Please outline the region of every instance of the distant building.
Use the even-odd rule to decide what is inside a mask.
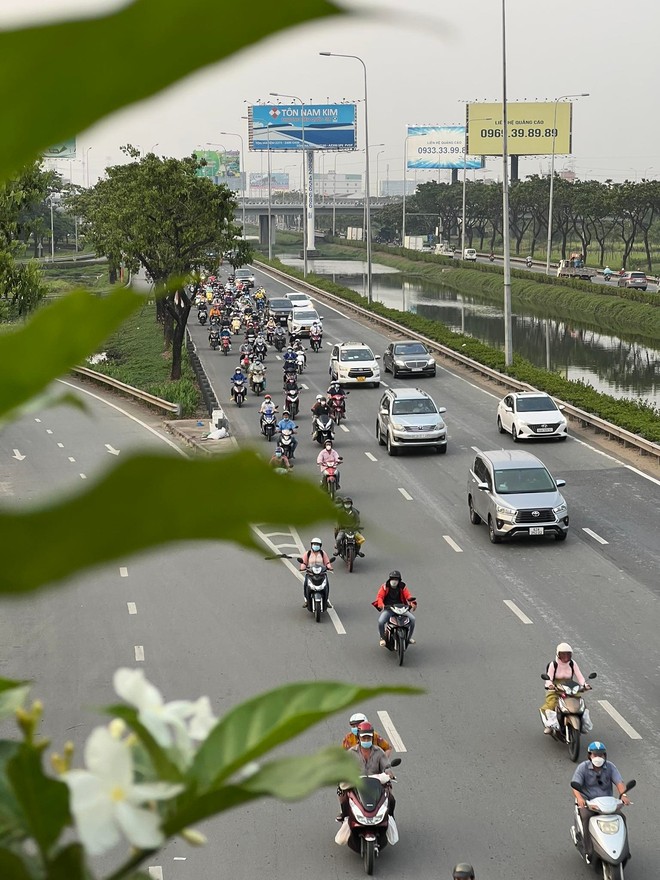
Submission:
[[[404,190],[404,182],[405,184],[405,193],[407,197],[415,194],[417,184],[414,179],[396,180],[387,179],[379,181],[378,192],[378,196],[385,197],[402,197]]]
[[[314,173],[314,183],[316,196],[333,199],[331,198],[361,197],[363,194],[363,179],[362,174],[348,174],[328,172],[324,174]]]
[[[558,176],[564,180],[570,183],[574,183],[576,181],[577,177],[576,173],[572,170],[568,169],[570,170],[565,170],[558,173]]]

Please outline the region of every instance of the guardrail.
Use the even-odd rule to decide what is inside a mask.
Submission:
[[[510,390],[533,391],[537,390],[532,386],[505,375],[416,332],[402,326],[391,320],[375,314],[364,308],[272,267],[255,260],[254,265],[280,279],[312,292],[318,297],[340,305],[343,310],[352,311],[382,327],[386,327],[399,333],[404,332],[409,337],[423,342],[432,350],[440,353],[446,358],[460,364],[485,377],[496,382]],[[554,398],[564,408],[564,412],[571,418],[592,429],[597,433],[601,433],[614,438],[624,445],[637,449],[642,454],[653,456],[660,464],[660,444],[654,443],[561,400]]]
[[[188,329],[186,327],[186,347],[191,364],[196,375],[205,404],[209,415],[212,416],[214,411],[221,409],[213,388],[206,372],[197,352],[195,344]]]
[[[124,393],[161,410],[172,413],[179,417],[181,416],[181,404],[165,400],[136,388],[111,377],[84,367],[75,367],[70,371],[109,386]]]

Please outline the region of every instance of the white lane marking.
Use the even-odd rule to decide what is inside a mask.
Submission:
[[[368,457],[371,461],[375,462],[378,460],[377,459],[373,454],[369,452],[365,452],[366,457]]]
[[[86,475],[84,473],[80,473],[79,475],[81,479],[87,479]]]
[[[76,461],[74,457],[69,456],[68,459],[71,463],[75,463],[75,461]]]
[[[117,456],[120,454],[120,450],[116,449],[110,444],[105,444],[105,447],[109,453],[114,455]]]
[[[280,361],[282,360],[281,356],[279,355],[275,355],[276,359]]]
[[[54,434],[52,433],[54,432],[50,429],[46,429],[46,433],[50,435]]]
[[[455,552],[460,553],[464,552],[461,547],[448,535],[443,535],[443,538]]]
[[[127,602],[127,607],[129,615],[136,615],[137,613],[137,608],[136,603],[132,602]]]
[[[347,633],[337,613],[334,608],[328,608],[327,612],[329,616],[332,621],[336,631],[338,635],[343,635]]]
[[[267,534],[262,531],[256,526],[252,524],[251,529],[274,553],[280,553],[282,547],[290,547],[295,546],[299,551],[301,556],[305,552],[305,548],[296,529],[292,527],[290,533],[298,543],[296,545],[279,543],[281,544],[277,545],[270,540]],[[338,635],[345,635],[346,631],[337,613],[333,608],[327,608],[328,614],[333,624]],[[302,572],[292,564],[291,560],[285,558],[280,560],[294,575],[302,584],[304,577]]]
[[[334,343],[329,341],[326,341],[325,345],[332,347]]]
[[[167,437],[138,418],[115,404],[86,389],[61,379],[56,380],[56,381],[74,389],[79,392],[89,395],[104,404],[114,409],[120,413],[138,424],[168,445],[184,458],[188,458],[188,454]]]
[[[36,418],[34,419],[36,423],[41,423],[41,419],[40,418]]]
[[[347,433],[350,432],[350,429],[345,426],[344,424],[340,424],[340,429]]]
[[[173,860],[178,861],[185,861],[187,857],[173,857]]]
[[[128,575],[128,568],[126,567],[120,567],[119,569],[120,577],[124,578],[129,576]]]
[[[603,708],[624,731],[632,740],[640,740],[643,738],[607,700],[598,700],[599,705]]]
[[[631,465],[627,464],[626,463],[625,467],[638,475],[643,477],[659,486],[660,486],[660,480],[657,479],[645,473]]]
[[[163,871],[161,866],[148,866],[148,872],[151,878],[154,878],[154,880],[163,880]]]
[[[609,542],[600,536],[589,528],[583,527],[583,531],[591,537],[598,542],[603,545],[607,545]]]
[[[25,460],[26,456],[20,453],[21,452],[17,449],[13,449],[13,455],[12,457],[19,461]]]
[[[292,291],[299,292],[299,288],[293,287],[293,286],[270,274],[267,270],[259,267],[255,270],[263,274],[264,274],[283,286],[288,288]],[[328,308],[338,314],[342,317],[350,320],[350,316],[346,315],[327,303],[308,293],[309,298],[313,301],[316,301],[325,308]]]
[[[144,647],[140,645],[134,646],[135,658],[136,662],[141,662],[145,660],[144,651]]]
[[[308,386],[306,384],[302,383],[301,382],[301,387],[305,390],[309,390]]]
[[[474,446],[469,447],[478,454],[481,450],[478,447]]]
[[[381,381],[381,385],[387,388],[388,387],[390,387],[389,384],[382,380]]]
[[[631,471],[653,483],[660,486],[660,480],[659,480],[628,464],[608,453],[593,446],[585,441],[580,439],[569,433],[569,439],[585,447],[607,459]]]
[[[413,499],[411,495],[403,488],[399,486],[398,490],[407,501],[412,501]]]
[[[389,741],[395,751],[401,753],[408,752],[388,712],[384,710],[378,710],[377,714],[386,733]]]
[[[533,624],[533,622],[528,616],[524,614],[512,600],[503,600],[505,605],[520,619],[523,624]]]
[[[60,442],[58,442],[57,445],[60,448],[64,448],[64,444]]]

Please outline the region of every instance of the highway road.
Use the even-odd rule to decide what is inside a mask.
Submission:
[[[455,861],[473,862],[480,880],[565,880],[591,876],[569,843],[571,765],[563,748],[542,735],[537,709],[544,698],[540,676],[558,641],[571,641],[583,670],[599,672],[589,703],[598,736],[625,777],[639,780],[629,815],[634,857],[625,876],[634,880],[656,876],[657,832],[652,810],[659,807],[660,709],[658,705],[659,481],[578,440],[537,446],[537,452],[556,476],[565,478],[573,529],[567,541],[490,545],[486,529],[468,523],[465,486],[474,446],[487,450],[512,443],[495,430],[495,396],[443,368],[423,385],[447,411],[449,450],[445,456],[418,452],[390,459],[373,437],[379,391],[359,388],[349,395],[347,429],[338,431],[337,447],[344,456],[342,484],[363,514],[367,543],[352,575],[338,568],[332,582],[333,613],[318,626],[301,606],[301,584],[292,567],[215,542],[173,547],[105,567],[22,603],[3,602],[1,650],[4,675],[35,678],[35,693],[47,701],[45,728],[56,744],[67,736],[80,745],[96,721],[92,707],[113,699],[109,682],[117,665],[139,665],[170,699],[208,694],[218,715],[247,696],[288,681],[310,678],[406,683],[426,688],[424,698],[384,697],[363,707],[379,730],[394,738],[402,760],[396,794],[401,842],[383,852],[375,874],[404,880],[448,876]],[[150,866],[152,875],[167,880],[270,877],[274,880],[350,877],[363,873],[358,857],[334,843],[335,792],[324,790],[303,804],[258,803],[205,824],[209,845],[198,850],[174,840]],[[62,408],[32,414],[3,432],[0,490],[5,503],[16,504],[93,479],[113,456],[137,447],[162,448],[168,441],[153,418],[126,403],[84,393],[93,418]],[[379,643],[371,600],[392,567],[399,568],[419,601],[417,639],[401,669]],[[270,447],[258,433],[258,401],[252,394],[241,411],[228,403],[230,374],[237,360],[208,349],[205,330],[194,323],[191,333],[240,444],[252,443],[269,455]],[[327,387],[329,342],[361,338],[382,354],[387,337],[350,319],[333,307],[319,303],[325,329],[325,352],[310,355],[301,412]],[[285,749],[288,754],[340,740],[347,728],[345,717],[326,722]],[[264,533],[264,557],[275,548],[294,552],[308,543],[313,531],[294,532]],[[302,415],[297,470],[313,476],[318,447],[309,440],[309,417]],[[281,362],[268,355],[270,390],[280,388]],[[270,293],[283,292],[287,286],[259,274]],[[218,508],[231,511],[231,502],[217,486]],[[330,525],[320,529],[327,548],[332,544]],[[255,523],[259,521],[259,494],[254,497]]]

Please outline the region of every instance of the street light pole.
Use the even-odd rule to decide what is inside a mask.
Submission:
[[[219,133],[225,136],[234,136],[240,139],[241,146],[240,159],[241,169],[240,173],[241,177],[242,205],[242,236],[245,240],[246,214],[246,205],[245,184],[247,172],[245,166],[244,142],[243,137],[240,133],[222,131]]]
[[[590,93],[579,93],[581,94],[563,95],[554,100],[554,117],[552,135],[552,149],[549,194],[548,225],[546,256],[546,267],[545,274],[550,275],[550,267],[552,240],[553,207],[554,185],[555,161],[555,153],[557,126],[557,117],[558,103],[562,100],[579,97],[588,97]]]
[[[271,156],[271,122],[268,125],[268,150],[267,159],[268,187],[268,259],[272,261],[272,250],[271,209],[272,187]]]
[[[327,52],[319,52],[321,56],[351,58],[360,62],[363,68],[364,82],[364,123],[366,154],[365,160],[366,170],[365,181],[366,221],[365,225],[366,241],[367,275],[367,299],[369,304],[373,302],[372,283],[372,253],[371,230],[370,199],[369,154],[368,107],[367,69],[364,60],[356,55]]]
[[[307,163],[304,120],[304,115],[305,103],[300,97],[288,94],[271,92],[270,96],[288,98],[299,102],[301,106],[301,136],[302,158],[302,173],[303,219],[303,274],[305,278],[308,273],[308,230],[307,226],[308,216],[308,196]]]
[[[502,144],[503,170],[503,242],[504,308],[504,330],[505,366],[511,366],[513,360],[512,337],[511,277],[509,200],[508,145],[507,78],[506,55],[506,0],[502,0],[502,65],[503,87],[502,110],[503,139]]]
[[[465,234],[466,224],[466,175],[467,153],[467,137],[468,133],[467,126],[467,118],[466,120],[464,143],[462,183],[462,215],[461,238],[461,260],[465,259]],[[492,121],[492,117],[479,118],[471,121],[476,122]]]
[[[54,263],[54,254],[55,250],[54,239],[54,220],[53,197],[54,193],[50,193],[50,220],[51,242],[51,262]]]
[[[403,186],[402,209],[402,224],[401,247],[405,247],[406,225],[406,205],[407,161],[407,154],[408,142],[410,135],[406,135],[404,141],[403,172]]]
[[[91,146],[86,149],[85,156],[85,167],[86,183],[86,187],[89,188],[90,175],[89,174],[89,151],[94,148]]]
[[[376,169],[376,198],[378,198],[380,194],[379,191],[379,183],[380,179],[379,168],[379,159],[380,155],[386,151],[381,149],[377,154]]]

